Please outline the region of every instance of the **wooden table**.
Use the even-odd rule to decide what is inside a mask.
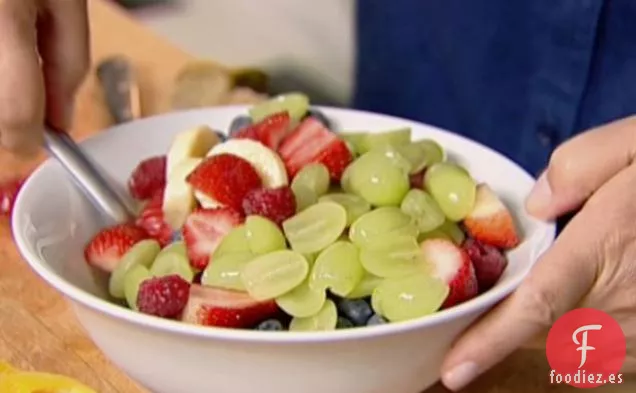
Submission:
[[[79,379],[101,393],[147,393],[109,362],[92,343],[78,323],[63,298],[34,274],[22,260],[13,244],[7,219],[0,223],[0,360],[6,360],[23,369],[60,373]],[[101,0],[91,0],[90,4],[93,54],[95,62],[111,54],[125,54],[132,58],[140,72],[144,115],[151,115],[167,110],[170,88],[174,75],[183,64],[194,59],[190,55],[172,46],[132,20],[119,10]],[[465,392],[472,393],[509,393],[570,392],[576,390],[560,386],[550,386],[548,380],[548,368],[543,350],[523,349],[514,354],[503,364],[485,375]],[[78,98],[76,115],[72,132],[75,138],[82,139],[111,124],[100,92],[91,74],[82,88]],[[43,157],[25,163],[2,152],[0,156],[0,179],[19,173],[28,173]],[[597,392],[625,393],[636,391],[636,378],[627,378],[623,385],[602,387]],[[438,386],[432,389],[431,393],[445,392]]]

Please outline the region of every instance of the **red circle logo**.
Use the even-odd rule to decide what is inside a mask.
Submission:
[[[550,374],[551,383],[558,384],[566,384],[580,388],[593,388],[609,383],[622,383],[622,377],[619,373],[626,357],[626,341],[625,336],[618,322],[606,313],[596,309],[584,308],[570,311],[557,320],[550,330],[546,341],[546,355],[552,370]]]

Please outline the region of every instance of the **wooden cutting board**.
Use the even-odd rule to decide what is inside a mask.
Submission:
[[[92,343],[74,317],[65,300],[34,274],[22,260],[12,242],[8,221],[4,219],[0,223],[0,359],[8,361],[19,368],[60,373],[80,380],[101,393],[149,393],[132,381],[107,360]],[[109,55],[123,54],[131,58],[139,71],[144,115],[160,114],[168,109],[172,81],[178,70],[193,58],[138,24],[111,4],[102,0],[91,0],[90,5],[93,56],[95,63]],[[549,371],[543,350],[519,350],[504,363],[485,375],[465,392],[472,393],[506,393],[575,392],[575,389],[549,385]],[[111,123],[101,92],[91,73],[79,94],[72,133],[77,140],[94,134]],[[25,162],[0,152],[0,179],[30,171],[43,157]],[[624,393],[636,391],[636,379],[630,377],[623,385],[600,388],[597,392]],[[438,386],[431,389],[432,393],[445,392]]]

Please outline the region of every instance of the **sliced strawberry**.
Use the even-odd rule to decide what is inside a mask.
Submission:
[[[237,211],[228,207],[211,209],[199,209],[190,214],[186,220],[183,229],[183,236],[187,251],[188,257],[192,266],[198,270],[202,270],[208,265],[210,257],[225,235],[233,228],[243,223],[244,217]]]
[[[294,215],[296,212],[296,200],[291,188],[285,186],[272,189],[259,188],[251,191],[246,196],[243,202],[243,209],[246,215],[259,215],[269,219],[280,226],[282,222]]]
[[[318,162],[318,157],[335,141],[339,140],[335,133],[326,128],[321,122],[312,117],[308,117],[294,130],[283,140],[278,150],[278,152],[282,159],[291,179],[303,167],[308,164],[314,162]]]
[[[449,240],[443,239],[429,239],[421,243],[421,249],[424,259],[433,264],[437,276],[449,285],[450,292],[441,308],[447,308],[471,299],[478,294],[478,285],[473,265],[467,253],[462,249]]]
[[[344,141],[340,139],[337,139],[332,142],[316,157],[314,161],[324,164],[329,171],[331,179],[337,182],[339,182],[344,171],[353,159],[351,152]]]
[[[84,252],[86,261],[91,265],[105,272],[112,272],[116,267],[125,253],[136,243],[149,237],[147,233],[141,228],[131,223],[125,223],[104,229],[94,236],[86,247]]]
[[[469,238],[464,242],[463,247],[471,259],[474,267],[479,287],[479,291],[483,293],[494,286],[498,281],[508,265],[508,261],[505,255],[499,249],[474,239]]]
[[[191,285],[189,300],[182,315],[182,321],[189,323],[208,326],[231,328],[250,328],[262,321],[267,319],[277,314],[279,310],[274,300],[266,301],[258,301],[250,297],[247,293],[197,285]]]
[[[229,206],[239,211],[242,209],[242,202],[246,194],[252,190],[261,187],[262,181],[258,173],[248,161],[235,155],[224,153],[216,155],[210,157],[204,161],[188,176],[187,181],[191,184],[194,189],[224,205]]]
[[[165,276],[148,278],[140,284],[137,300],[137,305],[140,312],[164,318],[174,318],[179,316],[187,304],[190,290],[190,283],[177,274]]]
[[[286,112],[277,113],[270,116],[257,123],[245,127],[237,132],[235,138],[244,138],[257,140],[266,146],[275,151],[281,142],[287,135],[289,133],[291,120],[289,114]]]
[[[133,171],[128,181],[128,185],[129,191],[132,197],[139,200],[145,200],[153,197],[158,192],[164,189],[166,184],[166,164],[167,160],[165,155],[163,156],[157,156],[149,158],[141,162]]]
[[[503,249],[509,249],[519,245],[519,238],[517,232],[511,213],[491,188],[486,184],[479,184],[477,188],[474,207],[471,213],[465,218],[463,223],[469,235],[475,239],[479,240],[484,243]]]
[[[144,207],[136,220],[137,225],[145,230],[148,235],[159,242],[162,247],[166,246],[172,241],[173,235],[173,231],[170,225],[164,220],[164,216],[162,208],[163,202],[163,191],[160,191],[152,198],[148,202]]]
[[[21,188],[24,180],[18,179],[12,179],[7,181],[0,183],[0,216],[10,216],[13,210],[14,203]]]
[[[249,139],[257,141],[261,141],[259,139],[258,133],[257,135],[256,130],[252,125],[249,125],[237,131],[232,135],[232,139]]]

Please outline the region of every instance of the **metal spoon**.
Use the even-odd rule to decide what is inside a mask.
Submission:
[[[52,127],[45,125],[44,139],[46,148],[52,156],[56,158],[86,195],[101,212],[116,223],[120,223],[128,221],[134,217],[134,209],[131,201],[117,194],[110,186],[104,177],[85,155],[80,148],[67,133],[56,130]]]

